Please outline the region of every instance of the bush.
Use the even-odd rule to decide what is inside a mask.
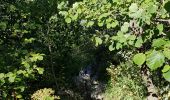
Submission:
[[[132,63],[128,62],[124,63],[123,63],[116,67],[115,66],[113,67],[107,68],[108,74],[109,74],[111,78],[109,82],[108,83],[105,93],[105,100],[109,100],[113,99],[120,100],[143,100],[145,96],[146,91],[143,84],[141,82],[142,79],[138,76],[140,76],[140,73],[136,68],[132,67]]]
[[[54,90],[53,90],[50,88],[46,88],[38,90],[31,96],[31,98],[33,100],[53,100],[60,99],[59,96],[55,96],[54,94]]]

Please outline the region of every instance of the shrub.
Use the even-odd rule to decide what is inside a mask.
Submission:
[[[53,90],[50,88],[46,88],[38,90],[31,96],[31,98],[33,100],[53,100],[60,99],[59,96],[55,96],[54,94],[54,90]]]

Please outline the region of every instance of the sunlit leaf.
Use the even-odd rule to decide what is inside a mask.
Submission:
[[[155,13],[157,9],[157,6],[155,5],[151,5],[151,7],[150,5],[148,9],[147,9],[149,13]]]
[[[121,28],[121,31],[125,33],[127,32],[129,27],[129,23],[127,22],[125,22]]]
[[[136,42],[135,43],[135,47],[139,47],[138,48],[142,46],[143,42],[141,35],[140,37],[138,37]]]
[[[161,34],[162,30],[163,32],[163,24],[159,24],[158,23],[157,28]]]
[[[165,65],[162,70],[163,74],[164,73],[170,70],[170,66],[169,65]]]
[[[89,27],[93,25],[94,23],[94,21],[90,21],[87,23],[87,27]]]
[[[152,70],[156,70],[158,68],[162,66],[165,61],[165,57],[164,57],[163,53],[159,52],[161,51],[156,51],[154,50],[150,53],[152,54],[147,55],[146,62],[147,66]]]
[[[97,46],[101,44],[102,44],[102,39],[98,37],[95,37],[96,45]]]
[[[170,49],[166,48],[165,48],[163,52],[164,56],[170,60]]]
[[[162,38],[158,38],[160,39],[154,39],[152,45],[152,47],[157,47],[158,48],[166,44],[167,42]]]
[[[113,47],[113,42],[109,47],[109,51],[112,51],[116,49]]]
[[[43,74],[44,70],[43,68],[36,68],[39,74]]]
[[[4,73],[0,73],[0,79],[4,78],[5,76],[5,74]]]
[[[139,66],[140,66],[145,62],[146,58],[145,54],[141,53],[137,53],[139,54],[136,54],[133,58],[134,63],[138,65]]]
[[[71,18],[67,18],[64,20],[68,23],[71,23]]]
[[[132,3],[130,7],[129,6],[129,11],[132,12],[136,12],[138,9],[138,5],[136,3]]]
[[[14,82],[16,77],[14,76],[10,76],[8,79],[9,82],[12,83]]]
[[[118,42],[117,44],[116,42],[116,48],[117,50],[122,48],[122,44]]]
[[[163,72],[163,77],[168,81],[170,82],[170,69],[168,72],[164,73]]]

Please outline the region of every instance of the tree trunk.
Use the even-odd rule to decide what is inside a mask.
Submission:
[[[159,100],[158,97],[158,92],[153,83],[152,78],[151,80],[151,75],[149,71],[149,70],[146,65],[143,65],[141,69],[142,78],[145,83],[145,84],[147,88],[148,95],[147,96],[147,100]]]

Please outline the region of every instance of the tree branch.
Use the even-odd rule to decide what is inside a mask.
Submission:
[[[154,21],[166,23],[170,25],[170,19],[157,19]]]
[[[147,88],[148,96],[147,95],[147,100],[159,100],[158,97],[158,92],[156,88],[153,83],[152,79],[151,78],[151,72],[150,74],[149,70],[146,65],[143,65],[141,68],[141,70],[142,78]]]

